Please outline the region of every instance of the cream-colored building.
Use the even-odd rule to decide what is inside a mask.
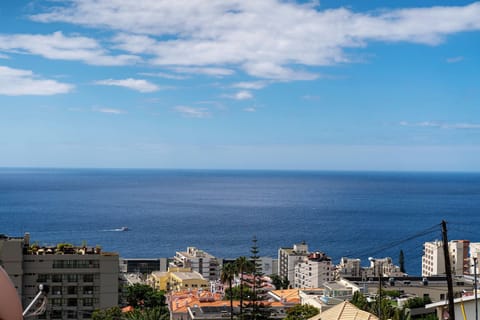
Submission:
[[[339,277],[358,277],[362,276],[361,259],[356,258],[352,258],[342,257],[339,264],[336,269],[336,276]]]
[[[428,276],[441,275],[445,274],[445,261],[443,249],[443,242],[436,240],[436,241],[424,243],[424,253],[422,257],[422,276]],[[467,240],[453,240],[448,243],[448,248],[451,266],[453,275],[461,275],[470,273],[469,258],[469,252],[470,242]]]
[[[316,252],[308,255],[301,261],[296,263],[295,268],[293,288],[317,288],[321,287],[323,283],[333,280],[334,274],[332,266],[332,262],[331,258],[324,253],[320,252]]]
[[[303,261],[308,254],[308,245],[304,242],[298,244],[294,244],[293,247],[287,248],[280,248],[278,252],[278,275],[283,278],[287,278],[291,286],[294,286],[295,266],[298,262]]]
[[[194,247],[188,247],[186,251],[181,251],[177,252],[170,266],[171,267],[191,268],[191,270],[199,273],[206,279],[213,281],[217,280],[220,276],[220,272],[221,268],[218,259],[212,255],[204,251]]]
[[[22,300],[24,308],[30,303],[38,292],[39,283],[49,287],[48,302],[45,313],[37,319],[90,319],[94,310],[118,306],[119,278],[119,256],[115,253],[102,252],[100,248],[78,247],[66,244],[60,244],[54,247],[39,246],[35,244],[31,244],[28,234],[23,238],[0,237],[0,262],[12,279]]]

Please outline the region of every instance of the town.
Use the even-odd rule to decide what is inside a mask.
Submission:
[[[443,243],[437,240],[424,243],[424,253],[422,259],[422,275],[412,276],[405,273],[402,260],[395,266],[391,257],[370,257],[366,268],[358,258],[342,257],[337,265],[326,253],[310,249],[307,243],[303,242],[279,248],[277,258],[258,256],[257,239],[252,239],[251,256],[232,259],[216,257],[196,247],[189,247],[170,258],[121,258],[118,253],[104,252],[100,246],[88,247],[85,243],[79,246],[63,243],[52,246],[41,246],[31,241],[29,232],[21,237],[0,236],[0,265],[9,276],[24,306],[31,305],[37,308],[33,319],[103,319],[97,315],[113,308],[122,312],[129,312],[139,306],[146,307],[145,299],[133,302],[129,296],[133,288],[149,288],[164,295],[165,312],[169,319],[252,319],[298,319],[290,315],[297,306],[314,307],[313,319],[361,319],[396,318],[393,313],[403,308],[410,318],[425,319],[442,318],[446,310],[447,287]],[[471,243],[467,240],[451,240],[448,244],[456,306],[457,310],[472,317],[476,311],[476,290],[477,258],[480,252],[480,243]],[[395,300],[396,311],[374,303],[382,299]],[[371,313],[358,309],[360,299],[364,299],[373,309]],[[42,295],[41,304],[32,301]],[[268,317],[260,316],[268,309]],[[252,316],[257,310],[258,317]]]

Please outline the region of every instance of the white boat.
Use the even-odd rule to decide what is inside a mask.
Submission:
[[[118,229],[115,230],[119,231],[127,231],[131,230],[127,227],[124,226]]]

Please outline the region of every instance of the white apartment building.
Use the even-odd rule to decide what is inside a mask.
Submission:
[[[294,268],[295,271],[294,276],[293,288],[320,288],[323,284],[323,283],[331,281],[334,277],[334,276],[331,258],[324,253],[320,252],[316,252],[308,255],[309,256],[304,257],[303,261],[297,263]]]
[[[393,264],[391,257],[385,257],[383,258],[370,258],[370,264],[369,268],[364,269],[365,275],[368,277],[379,277],[377,276],[385,277],[389,277],[394,276],[392,277],[404,276],[405,274],[400,272],[400,267]]]
[[[477,243],[470,243],[470,255],[469,253],[470,259],[470,274],[475,275],[474,264],[473,258],[477,258],[477,275],[480,275],[480,270],[479,266],[480,262],[480,243],[476,242]]]
[[[119,291],[119,254],[102,252],[100,248],[77,247],[63,243],[52,247],[40,246],[30,243],[29,234],[22,238],[13,238],[0,235],[0,263],[11,278],[21,298],[24,308],[30,303],[38,292],[39,284],[48,285],[49,289],[46,311],[41,315],[31,319],[90,319],[94,310],[108,308],[118,305]]]
[[[280,248],[278,252],[278,275],[283,278],[287,278],[290,283],[290,285],[294,285],[295,266],[297,263],[303,261],[305,257],[309,254],[308,249],[308,245],[304,242],[298,244],[294,244],[293,247],[284,248]]]
[[[445,262],[443,248],[443,242],[436,240],[436,241],[424,243],[424,253],[422,257],[422,276],[432,276],[445,274]],[[453,240],[448,243],[448,247],[452,272],[453,275],[462,275],[470,272],[469,259],[468,255],[469,253],[470,242],[467,240]]]
[[[172,267],[189,268],[193,271],[200,273],[205,279],[212,281],[219,279],[220,275],[220,264],[217,258],[210,254],[206,252],[195,247],[188,247],[187,251],[177,252],[171,264]]]

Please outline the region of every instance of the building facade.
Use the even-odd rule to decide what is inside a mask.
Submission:
[[[28,234],[23,238],[0,238],[0,259],[4,268],[12,279],[22,300],[23,307],[27,306],[36,296],[40,284],[46,285],[50,288],[46,310],[43,314],[34,319],[90,319],[94,310],[117,306],[119,297],[119,254],[103,252],[100,248],[75,247],[69,244],[60,244],[54,247],[47,247],[30,244]]]
[[[198,249],[194,247],[188,247],[187,251],[177,252],[170,265],[172,267],[191,268],[191,270],[199,273],[206,279],[214,281],[220,278],[220,269],[221,271],[219,260],[212,255],[202,250]]]
[[[436,240],[436,241],[424,243],[424,253],[422,257],[422,276],[445,275],[445,261],[443,249],[443,242]],[[451,266],[453,275],[458,275],[469,274],[471,270],[469,265],[470,261],[469,257],[470,243],[468,240],[453,240],[448,243],[448,248]]]
[[[278,252],[278,275],[283,278],[287,278],[290,283],[292,287],[294,283],[295,271],[295,265],[300,262],[302,262],[309,253],[308,250],[308,245],[304,242],[298,244],[294,244],[293,247],[284,248],[280,248]]]
[[[331,281],[334,277],[331,258],[324,253],[320,252],[310,253],[303,261],[297,263],[294,268],[295,269],[293,286],[296,288],[319,288],[326,282]]]

